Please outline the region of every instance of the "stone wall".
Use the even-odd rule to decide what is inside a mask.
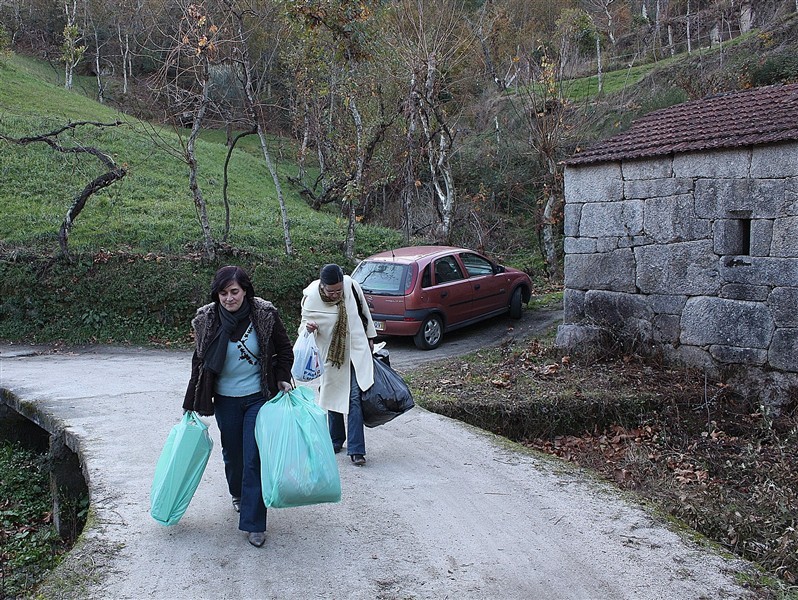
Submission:
[[[712,376],[727,379],[747,393],[755,394],[768,404],[781,404],[798,391],[798,143],[790,143],[608,163],[566,166],[565,175],[565,278],[564,321],[558,332],[558,345],[571,347],[610,332],[650,350],[660,350],[672,361],[708,369]]]

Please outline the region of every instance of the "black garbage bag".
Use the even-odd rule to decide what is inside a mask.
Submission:
[[[361,392],[361,401],[364,425],[368,427],[375,427],[384,424],[414,407],[414,402],[409,388],[400,375],[386,363],[386,357],[374,355],[374,384],[367,390]]]

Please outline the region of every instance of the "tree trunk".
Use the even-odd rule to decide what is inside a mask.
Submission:
[[[673,26],[669,23],[667,27],[668,36],[668,40],[669,50],[671,57],[675,56],[675,48],[673,34]]]
[[[127,67],[129,58],[129,35],[126,33],[123,40],[121,28],[121,24],[117,24],[117,29],[118,39],[122,56],[121,64],[122,68],[122,74],[123,84],[122,91],[123,95],[126,95],[128,90],[128,71]]]
[[[347,187],[346,195],[348,206],[348,224],[345,248],[345,255],[347,259],[352,260],[354,256],[356,213],[356,208],[362,189],[362,185],[364,165],[365,161],[363,143],[363,128],[362,119],[357,107],[354,95],[351,95],[348,99],[356,134],[356,167],[354,180],[352,184]]]
[[[423,91],[416,90],[414,106],[423,129],[425,147],[431,182],[434,190],[435,205],[438,219],[434,233],[437,242],[446,243],[450,242],[452,222],[456,198],[452,168],[449,159],[454,137],[449,130],[443,112],[434,111],[434,107],[439,102],[436,98],[437,82],[437,66],[434,56],[430,55],[427,59],[426,76]],[[435,115],[429,114],[433,110]]]
[[[601,94],[603,90],[603,78],[601,56],[600,40],[597,34],[595,43],[596,47],[597,65],[598,94]]]
[[[215,258],[214,242],[207,213],[207,206],[198,182],[198,165],[195,153],[195,142],[200,133],[203,119],[209,101],[209,92],[208,65],[206,60],[203,69],[204,78],[202,82],[202,99],[193,120],[192,129],[185,148],[185,159],[189,167],[189,184],[203,236],[203,242],[205,255],[210,261]]]
[[[277,171],[269,151],[265,134],[262,124],[262,115],[258,108],[254,92],[251,62],[243,31],[244,29],[241,16],[237,14],[238,22],[238,30],[241,58],[245,77],[244,88],[247,107],[250,117],[253,121],[260,141],[261,150],[268,169],[274,183],[281,215],[281,220],[283,228],[284,246],[287,257],[294,254],[286,205]]]
[[[95,67],[98,90],[97,98],[99,103],[104,104],[104,86],[101,73],[101,62],[99,38],[97,27],[94,28],[95,48]]]

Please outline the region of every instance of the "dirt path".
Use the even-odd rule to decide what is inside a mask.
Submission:
[[[71,442],[81,451],[89,478],[94,515],[81,543],[50,580],[42,595],[47,598],[130,599],[440,599],[653,599],[744,598],[746,592],[735,583],[735,575],[748,568],[746,564],[691,544],[610,488],[557,461],[537,458],[499,439],[418,408],[384,426],[367,431],[368,465],[362,469],[351,465],[344,454],[338,455],[343,491],[342,503],[270,511],[267,544],[259,550],[246,543],[226,494],[216,424],[210,426],[217,443],[198,491],[180,523],[166,529],[149,517],[149,490],[155,462],[169,430],[176,421],[191,359],[187,353],[132,349],[93,348],[71,353],[28,355],[22,347],[0,347],[0,387],[5,401],[43,423],[64,427]],[[456,344],[484,346],[506,335],[507,321],[449,337],[438,351],[424,353],[392,343],[392,362],[402,371],[411,361],[443,358],[442,352],[463,352]],[[529,331],[544,326],[538,315],[527,314]]]

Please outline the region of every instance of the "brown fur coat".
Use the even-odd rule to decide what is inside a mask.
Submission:
[[[251,302],[251,313],[250,318],[257,337],[260,350],[260,370],[261,388],[265,397],[269,399],[278,394],[277,381],[291,381],[291,368],[293,361],[292,345],[277,310],[271,302],[256,297]],[[203,369],[204,356],[220,325],[216,303],[210,303],[199,308],[191,324],[195,334],[195,350],[192,359],[192,369],[183,404],[184,410],[192,410],[206,416],[214,414],[215,374]]]

